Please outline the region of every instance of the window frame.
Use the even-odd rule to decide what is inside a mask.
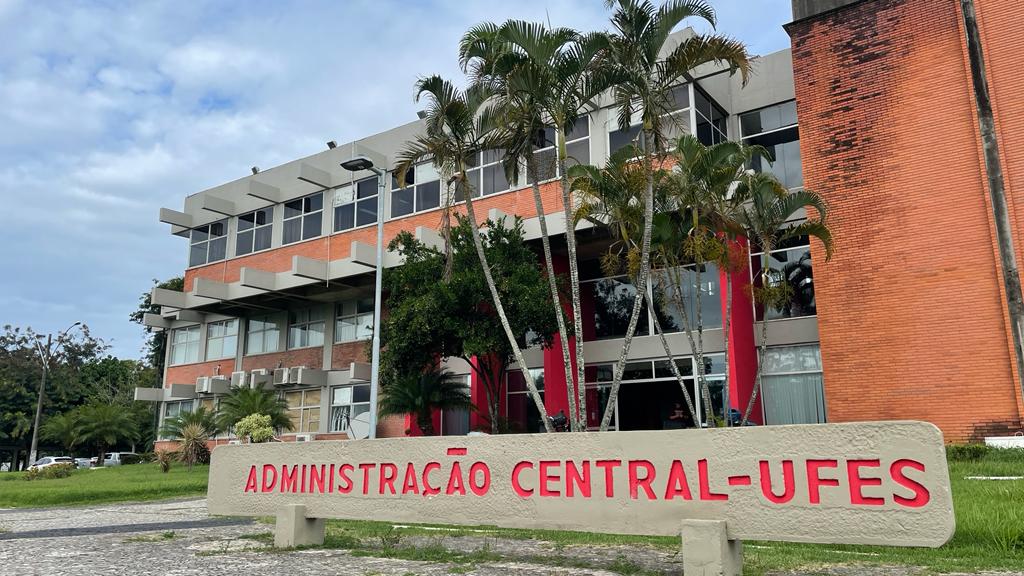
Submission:
[[[236,217],[235,236],[235,258],[246,256],[273,249],[273,227],[274,205],[241,214]],[[256,242],[257,232],[264,229],[269,230],[268,236],[270,240],[268,246],[265,248],[256,249]],[[243,253],[239,253],[239,248],[242,244],[240,241],[241,234],[251,233],[252,237],[249,243],[250,251]],[[253,215],[253,222],[252,227],[243,230],[241,227],[242,217]],[[266,213],[265,224],[257,224],[256,214],[260,212]]]
[[[590,140],[593,132],[593,121],[590,114],[582,114],[577,120],[577,126],[581,121],[585,121],[586,133],[584,136],[577,136],[570,139],[566,133],[565,138],[565,145],[567,149],[567,156],[566,161],[567,169],[573,165],[575,165],[569,161],[574,158],[568,153],[568,147],[572,145],[585,141],[587,142],[587,157],[586,162],[580,162],[576,160],[575,164],[590,164],[592,148],[590,144]],[[558,137],[558,133],[555,131],[555,140],[549,145],[539,148],[534,148],[532,152],[536,158],[537,154],[555,151],[555,161],[553,169],[553,175],[549,178],[543,178],[538,181],[538,184],[543,184],[554,181],[559,180],[561,176],[557,159]],[[525,175],[527,185],[532,185],[528,171]],[[553,131],[553,128],[545,126],[545,130],[551,128]]]
[[[228,259],[228,239],[229,233],[228,218],[224,218],[219,220],[195,227],[189,229],[189,245],[188,268],[195,268],[223,261]],[[210,251],[213,243],[223,239],[224,247],[224,251],[221,257],[214,259],[210,259]],[[203,244],[205,251],[205,259],[200,263],[193,263],[192,257],[194,248]],[[213,237],[213,226],[218,225],[223,226],[223,233]],[[202,240],[195,240],[194,235],[204,229],[205,229],[206,238]]]
[[[238,346],[238,335],[239,321],[236,317],[231,319],[221,320],[207,323],[206,343],[205,357],[206,361],[220,360],[234,358],[237,356]],[[211,342],[215,340],[221,340],[221,356],[216,357],[212,357],[210,353],[211,349]],[[211,327],[225,325],[225,334],[216,336],[211,336]],[[226,353],[224,344],[231,338],[234,338],[234,348],[229,355],[224,355]],[[233,333],[228,331],[233,328]]]
[[[405,187],[397,186],[396,175],[393,171],[389,174],[391,184],[389,190],[390,198],[387,221],[396,220],[442,208],[444,191],[442,188],[440,174],[431,162],[422,162],[411,167],[406,173],[407,181],[410,177],[413,182],[407,182]],[[429,185],[437,181],[438,192],[437,197],[437,206],[423,208],[420,204],[419,187]],[[412,211],[405,214],[395,215],[395,194],[411,189],[412,199]],[[436,178],[420,182],[421,171],[430,170]]]
[[[693,83],[689,82],[684,83],[673,86],[672,90],[682,87],[686,87],[687,101],[685,105],[667,112],[661,115],[662,118],[671,118],[685,114],[687,118],[686,123],[688,124],[686,133],[694,134],[693,129],[695,120],[693,112],[695,108],[694,104]],[[605,134],[607,157],[609,158],[622,147],[612,150],[611,137],[612,133],[622,131],[613,117],[613,122],[607,124],[608,129],[605,130]],[[628,130],[641,127],[642,122],[635,112],[634,116],[631,120]]]
[[[365,298],[349,299],[337,302],[335,306],[335,328],[333,338],[333,343],[337,344],[368,341],[372,339],[373,333],[373,320],[374,308],[373,297]],[[341,325],[342,321],[355,319],[355,338],[349,339],[343,339]],[[370,316],[370,331],[366,334],[360,337],[360,322],[359,318],[365,318],[363,317]],[[354,304],[354,312],[346,313],[344,309],[347,304]],[[360,309],[360,305],[369,302],[370,306],[369,310]]]
[[[258,355],[262,354],[275,353],[280,351],[281,326],[279,322],[271,320],[276,316],[272,314],[267,314],[248,318],[246,323],[245,346],[244,355]],[[274,345],[274,350],[269,350],[263,349],[257,352],[251,351],[251,339],[254,334],[260,334],[261,346],[265,346],[267,335],[272,332],[276,335],[273,339]],[[263,326],[257,330],[252,329],[254,321],[262,322]],[[267,323],[273,328],[266,328]]]
[[[344,415],[339,414],[339,418],[345,418],[349,421],[360,414],[370,411],[370,384],[356,383],[342,385],[329,387],[328,392],[330,395],[328,405],[329,406],[328,415],[329,419],[328,428],[329,433],[348,432],[348,426],[340,427],[335,427],[335,408],[349,407],[348,413]],[[335,392],[345,388],[351,389],[349,403],[340,402],[335,403]],[[354,401],[356,394],[356,388],[365,388],[366,400],[358,402]],[[355,410],[356,406],[366,408],[356,414]]]
[[[306,241],[315,239],[323,236],[324,202],[324,192],[320,191],[282,202],[282,207],[281,246],[291,245]],[[320,226],[315,235],[306,237],[306,219],[317,212],[320,216]],[[299,220],[299,238],[295,240],[287,241],[286,236],[289,222]],[[287,216],[287,210],[295,208],[288,208],[288,205],[295,202],[301,202],[301,211],[297,215]],[[307,210],[306,207],[306,201],[315,197],[320,197],[320,208]]]
[[[297,309],[288,311],[287,330],[287,350],[291,350],[307,348],[322,347],[326,341],[326,330],[327,316],[317,305],[305,308]],[[314,344],[309,344],[309,328],[316,324],[321,324],[322,327],[319,333],[321,338],[321,342]],[[306,343],[302,345],[294,345],[292,338],[292,329],[304,330]],[[306,313],[306,319],[302,321],[293,321],[293,314],[296,318],[301,313]],[[317,319],[313,319],[312,311],[319,310],[322,315]]]
[[[320,432],[322,420],[322,401],[323,387],[311,387],[309,388],[292,389],[281,391],[281,397],[286,405],[286,413],[294,425],[293,434],[316,434]],[[312,410],[317,410],[317,426],[315,430],[306,430],[311,420],[306,417]],[[300,404],[296,406],[292,406],[288,401],[289,395],[300,394]],[[315,391],[318,395],[317,403],[313,404],[308,403],[307,398],[307,394]],[[292,418],[291,413],[297,411],[299,414],[299,422],[296,424]]]
[[[800,157],[800,185],[790,186],[772,170],[775,164],[779,160],[778,153],[773,161],[764,157],[763,161],[770,162],[766,170],[775,174],[781,183],[789,189],[798,189],[803,187],[803,159],[802,150],[800,150],[799,122],[795,112],[795,99],[790,99],[745,111],[736,115],[740,142],[746,145],[753,140],[791,131],[795,133],[795,138],[771,145],[773,148],[781,145],[796,143]],[[742,117],[748,114],[759,113],[768,109],[783,106],[792,102],[794,106],[794,122],[787,124],[782,124],[778,127],[749,134],[744,133]],[[766,172],[763,167],[759,172]]]
[[[815,295],[815,313],[810,315],[793,316],[764,319],[763,314],[758,314],[758,304],[752,301],[754,323],[766,321],[769,322],[797,320],[808,318],[817,318],[817,304]],[[810,238],[806,237],[806,243],[796,244],[782,248],[778,248],[768,251],[769,257],[773,254],[794,251],[806,251],[811,257],[812,283],[812,290],[814,289],[813,282],[813,254],[811,254]],[[753,263],[755,258],[759,259],[766,252],[759,248],[757,252],[752,251],[754,247],[752,243],[748,243],[747,251],[749,255],[748,266],[748,270],[750,286],[754,287],[755,277]]]
[[[195,325],[172,329],[169,341],[167,364],[169,366],[178,366],[199,363],[202,355],[201,345],[202,341],[201,336],[201,325]],[[183,360],[179,362],[175,362],[175,349],[180,346],[185,346],[185,356]],[[175,342],[175,335],[179,333],[194,334],[194,339],[186,339],[180,342]],[[188,353],[188,345],[195,343],[195,360],[189,360]]]
[[[370,177],[355,180],[337,187],[333,190],[331,234],[338,234],[376,225],[381,217],[380,210],[380,190],[379,177],[375,175]],[[360,204],[365,203],[373,205],[376,216],[372,223],[358,224]],[[352,227],[339,228],[339,209],[346,206],[353,206]],[[363,197],[358,196],[359,192],[358,188],[359,184],[369,181],[373,182],[374,193]],[[351,200],[340,202],[342,190],[350,190]]]

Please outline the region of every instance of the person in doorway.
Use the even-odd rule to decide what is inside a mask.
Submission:
[[[666,429],[680,429],[684,428],[687,421],[686,414],[682,405],[680,402],[675,402],[667,417],[664,427]]]

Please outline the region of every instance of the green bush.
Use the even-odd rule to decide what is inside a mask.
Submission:
[[[28,481],[43,479],[50,479],[65,478],[71,475],[75,468],[73,464],[68,463],[66,464],[57,464],[43,468],[31,468],[25,472],[24,479]]]
[[[976,461],[981,459],[988,455],[994,449],[984,444],[969,444],[955,445],[947,445],[947,459],[950,461]]]

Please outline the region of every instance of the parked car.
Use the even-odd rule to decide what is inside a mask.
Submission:
[[[138,463],[138,454],[131,452],[115,452],[113,453],[109,453],[104,456],[103,466],[107,467],[112,466],[118,466],[129,463]]]
[[[94,456],[93,458],[75,458],[74,460],[76,467],[80,469],[92,468],[96,459]]]
[[[70,457],[43,457],[35,462],[29,469],[41,469],[60,464],[75,464],[74,460]]]

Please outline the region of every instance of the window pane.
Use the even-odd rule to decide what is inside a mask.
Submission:
[[[356,198],[360,199],[375,196],[378,190],[378,181],[376,177],[362,180],[356,183]]]
[[[206,241],[209,237],[209,226],[201,226],[203,227],[193,228],[190,234],[191,243],[195,244],[194,243]]]
[[[227,238],[222,236],[218,238],[214,239],[209,242],[209,247],[208,262],[213,262],[223,260],[226,255]]]
[[[247,231],[238,233],[236,237],[236,255],[240,256],[252,252],[253,238],[254,233],[251,229]]]
[[[432,163],[424,163],[416,166],[415,171],[415,181],[420,184],[422,184],[440,179],[439,173]]]
[[[363,298],[356,301],[355,312],[372,312],[374,308],[374,298]]]
[[[306,213],[318,211],[322,210],[323,206],[323,193],[318,193],[304,199],[304,210]]]
[[[573,126],[565,135],[566,141],[570,142],[576,139],[589,136],[589,117],[585,115],[576,120]]]
[[[284,218],[286,219],[301,215],[303,203],[302,199],[298,199],[285,203],[284,208]]]
[[[264,331],[263,342],[263,348],[264,352],[273,352],[277,351],[279,346],[280,332],[275,326],[274,328]]]
[[[248,230],[253,228],[255,220],[255,213],[248,213],[238,217],[237,225],[239,231]]]
[[[324,334],[325,324],[321,322],[309,324],[308,333],[308,346],[319,346],[324,344]]]
[[[255,212],[255,224],[261,226],[266,224],[271,221],[271,214],[270,209],[263,209]]]
[[[357,385],[352,387],[352,401],[355,403],[364,402],[368,402],[370,399],[370,385]]]
[[[198,266],[206,263],[207,249],[207,243],[201,243],[196,245],[192,245],[190,249],[189,266]]]
[[[337,231],[346,230],[354,227],[355,211],[355,204],[346,204],[335,208],[334,213],[334,230]]]
[[[306,390],[304,397],[304,406],[319,406],[321,399],[321,389],[313,389],[311,390]]]
[[[373,318],[372,314],[364,314],[356,318],[355,333],[355,339],[367,339],[372,338],[373,332],[372,326],[373,322]]]
[[[392,192],[391,213],[391,218],[403,216],[410,214],[414,211],[414,188],[407,188]]]
[[[766,314],[762,304],[756,304],[756,314],[758,321],[763,317],[769,320],[781,318],[789,318],[815,315],[816,311],[811,256],[809,247],[771,252],[764,260],[761,255],[751,256],[751,266],[754,287],[759,288],[763,285],[763,279],[766,275],[768,282],[776,286],[786,283],[784,294],[785,298],[769,307]],[[769,270],[762,276],[762,266],[766,259]]]
[[[622,148],[634,142],[640,131],[640,125],[630,127],[628,130],[615,130],[609,133],[609,142],[610,154],[613,154]],[[639,148],[639,143],[637,140],[636,144]]]
[[[391,189],[396,190],[411,186],[416,182],[416,168],[406,170],[404,183],[399,183],[396,172],[391,172]]]
[[[553,148],[544,151],[534,152],[534,163],[538,181],[544,181],[557,177],[557,151]],[[533,180],[528,175],[527,181],[532,184]]]
[[[440,205],[440,182],[436,180],[423,184],[416,185],[416,204],[417,210],[421,211],[436,208]]]
[[[691,328],[695,330],[697,326],[697,277],[694,267],[689,267],[655,271],[652,275],[655,308],[661,328],[667,333],[684,331],[688,319]],[[703,267],[700,275],[701,321],[704,328],[717,328],[722,326],[720,278],[716,265],[708,264]],[[686,310],[686,318],[679,307],[680,299]],[[681,299],[676,293],[681,289]]]
[[[296,218],[294,219],[283,221],[283,232],[282,243],[285,244],[293,243],[301,240],[302,226],[301,218]]]
[[[566,162],[567,168],[579,164],[590,164],[590,141],[587,139],[567,144],[566,151],[567,155]]]
[[[269,249],[271,247],[272,235],[272,226],[265,226],[255,230],[255,236],[253,248],[254,251]]]
[[[320,236],[322,232],[322,212],[314,212],[303,217],[303,240]]]
[[[221,221],[210,224],[210,237],[221,237],[226,235],[226,221]]]
[[[670,111],[680,110],[689,106],[689,86],[685,84],[673,88],[670,90],[668,99]]]
[[[336,342],[348,342],[356,340],[356,331],[355,320],[351,317],[346,318],[339,318],[336,325]]]
[[[642,362],[634,362],[626,363],[623,373],[623,380],[638,380],[649,379],[653,377],[652,368],[652,363],[648,361],[644,361]]]
[[[339,404],[350,404],[352,401],[352,388],[350,385],[345,387],[333,388],[333,395],[332,404],[338,405]]]
[[[377,198],[370,198],[358,202],[357,205],[356,222],[356,226],[368,225],[377,221]]]
[[[497,164],[483,168],[483,186],[482,190],[484,195],[487,195],[502,192],[509,189],[509,184],[505,174],[504,169],[500,164]]]
[[[589,293],[593,296],[595,320],[595,330],[597,338],[611,338],[625,336],[636,294],[636,288],[624,277],[613,279],[607,279],[581,284],[581,291],[585,294]],[[639,335],[648,333],[648,321],[645,310],[641,310],[635,334]]]

